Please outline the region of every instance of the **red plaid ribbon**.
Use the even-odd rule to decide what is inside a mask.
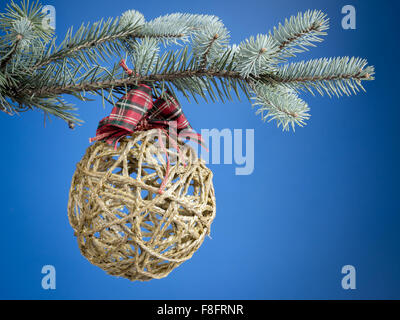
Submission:
[[[154,129],[162,129],[166,134],[175,132],[180,135],[195,141],[204,146],[204,143],[200,134],[194,132],[183,112],[181,106],[173,96],[167,92],[167,99],[158,98],[154,102],[151,93],[151,88],[143,83],[133,88],[121,99],[116,103],[111,112],[111,114],[100,121],[96,133],[96,137],[89,139],[90,142],[101,140],[116,147],[120,139],[136,131],[140,131]],[[168,130],[170,126],[176,126],[176,130]],[[177,137],[173,136],[172,138],[176,141]]]
[[[89,139],[90,142],[97,141],[104,141],[116,148],[120,139],[137,131],[143,131],[153,129],[159,129],[159,142],[161,146],[165,151],[167,160],[167,167],[164,180],[158,192],[163,193],[164,186],[169,172],[169,158],[161,137],[162,131],[166,135],[180,154],[179,146],[176,142],[177,138],[176,134],[194,141],[205,147],[202,137],[193,130],[184,114],[178,101],[168,92],[165,99],[159,98],[153,101],[151,88],[143,83],[133,87],[133,88],[114,105],[110,115],[102,119],[99,123],[96,133],[96,137]],[[128,69],[124,61],[119,64],[124,68],[128,75],[132,75],[132,70]],[[169,126],[175,126],[174,130],[169,130]]]

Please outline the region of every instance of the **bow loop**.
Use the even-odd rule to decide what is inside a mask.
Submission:
[[[140,84],[132,89],[117,102],[112,109],[111,114],[100,121],[96,133],[96,137],[89,140],[89,142],[101,140],[116,146],[119,140],[123,137],[135,131],[140,121],[146,116],[148,111],[153,107],[153,101],[151,93],[151,88],[144,84]]]
[[[176,141],[177,135],[181,133],[186,137],[194,140],[204,146],[204,144],[200,134],[195,133],[184,114],[178,101],[168,91],[165,98],[157,98],[154,102],[151,93],[151,88],[145,84],[140,84],[134,87],[116,103],[111,112],[111,114],[100,121],[96,133],[96,137],[90,139],[90,142],[101,140],[114,145],[116,149],[119,139],[136,131],[140,131],[154,129],[162,129],[169,132]]]

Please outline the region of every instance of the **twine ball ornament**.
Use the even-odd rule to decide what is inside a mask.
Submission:
[[[69,221],[75,232],[81,253],[93,264],[104,270],[109,274],[126,278],[132,281],[138,280],[144,281],[166,277],[172,270],[191,257],[204,241],[205,236],[210,233],[210,226],[216,214],[214,187],[212,181],[212,171],[206,167],[203,160],[198,159],[194,149],[178,140],[181,156],[173,148],[157,148],[160,137],[154,130],[134,132],[130,137],[123,137],[116,149],[104,142],[97,142],[89,147],[79,163],[73,176],[69,195],[68,210]],[[172,160],[167,176],[166,151]],[[164,180],[164,192],[160,192],[160,187]]]

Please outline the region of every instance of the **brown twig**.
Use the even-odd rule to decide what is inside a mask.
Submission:
[[[46,65],[64,58],[67,54],[69,55],[75,52],[96,47],[104,43],[112,41],[119,39],[130,38],[144,38],[144,35],[135,34],[131,34],[131,32],[125,32],[114,35],[105,37],[100,39],[89,41],[80,45],[69,48],[68,47],[64,48],[43,60],[37,63],[33,68],[33,70],[39,69]],[[168,34],[163,36],[163,38],[180,38],[184,36],[184,34]]]
[[[139,82],[147,83],[163,81],[171,81],[182,78],[199,77],[235,78],[236,79],[246,80],[238,72],[230,71],[193,70],[188,70],[180,72],[165,74],[157,74],[117,79],[109,80],[98,82],[91,82],[58,86],[48,86],[32,89],[27,89],[25,94],[32,95],[41,96],[54,95],[67,94],[75,92],[90,91],[95,91],[100,89],[121,88],[126,86],[133,85]]]
[[[318,31],[318,30],[321,25],[317,24],[314,24],[302,32],[300,33],[295,34],[290,38],[280,44],[279,49],[280,50],[282,50],[290,44],[303,36],[313,31]]]
[[[371,78],[369,74],[361,75],[361,71],[355,75],[349,74],[333,76],[317,76],[309,77],[287,78],[280,77],[279,75],[261,75],[258,77],[244,77],[239,73],[234,71],[218,70],[217,71],[206,69],[208,70],[187,70],[174,73],[156,74],[132,77],[121,79],[116,79],[97,82],[86,82],[61,86],[47,86],[31,89],[26,89],[25,94],[32,95],[41,96],[67,94],[76,92],[89,91],[98,91],[96,90],[115,88],[115,89],[124,88],[127,86],[134,85],[139,82],[142,83],[149,83],[165,81],[172,81],[178,79],[197,77],[204,77],[227,78],[241,80],[249,84],[252,81],[257,80],[269,83],[274,82],[282,83],[297,82],[330,81],[345,79],[367,80]]]
[[[200,65],[200,69],[204,70],[206,68],[207,64],[207,62],[208,56],[212,47],[215,42],[219,37],[218,33],[217,35],[216,33],[213,38],[210,41],[207,47],[205,52],[203,54],[201,58]]]
[[[356,74],[344,74],[332,76],[320,76],[304,77],[288,78],[284,78],[277,76],[279,75],[274,75],[264,76],[264,78],[268,78],[272,80],[280,83],[299,82],[309,82],[326,81],[345,80],[350,79],[363,80],[367,80],[371,77],[368,73],[364,75],[361,75],[361,71]]]

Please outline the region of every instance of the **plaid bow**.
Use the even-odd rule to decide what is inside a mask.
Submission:
[[[205,146],[200,134],[195,133],[184,114],[180,105],[174,97],[167,91],[167,99],[158,98],[154,102],[151,93],[151,88],[144,84],[139,84],[138,86],[134,86],[125,96],[116,103],[111,112],[111,114],[100,121],[96,133],[96,137],[90,139],[89,142],[101,140],[116,147],[120,139],[136,131],[150,130],[156,128],[161,129],[168,135],[176,141],[177,137],[176,134],[182,134],[185,138],[189,138]],[[170,126],[177,127],[173,130],[168,130]]]

